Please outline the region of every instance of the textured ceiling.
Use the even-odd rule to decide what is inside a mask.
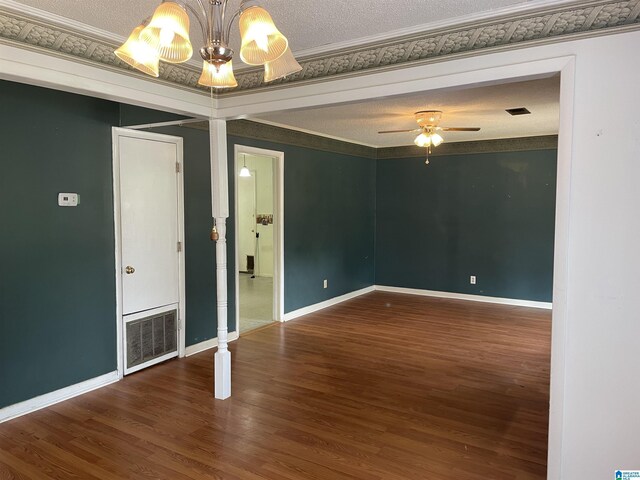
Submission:
[[[413,115],[414,111],[431,109],[443,111],[441,126],[480,127],[480,132],[446,132],[442,134],[446,142],[458,142],[557,134],[559,119],[559,76],[549,78],[459,90],[450,89],[398,96],[369,101],[262,115],[251,119],[376,147],[384,147],[410,145],[417,134],[407,133],[377,134],[381,130],[410,129],[417,127]],[[504,110],[517,107],[527,107],[532,115],[511,116]]]
[[[392,3],[387,0],[324,0],[263,0],[260,4],[268,9],[280,30],[288,37],[293,51],[297,52],[334,43],[352,41],[373,35],[451,19],[462,16],[486,12],[508,6],[526,3],[536,3],[516,0],[396,0]],[[71,0],[17,0],[21,3],[69,18],[124,37],[146,17],[152,14],[160,0],[111,0],[107,1]],[[192,33],[195,47],[201,43],[199,31],[196,23],[192,21]],[[231,47],[237,51],[239,46],[238,29],[234,26]],[[240,5],[240,0],[230,0],[229,9],[234,11]]]

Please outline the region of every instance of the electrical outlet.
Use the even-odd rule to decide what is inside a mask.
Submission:
[[[477,276],[473,275],[471,276],[470,277],[470,284],[475,285],[476,283],[476,277]]]
[[[324,289],[328,288],[328,281],[329,280],[325,279],[323,281],[323,287]]]

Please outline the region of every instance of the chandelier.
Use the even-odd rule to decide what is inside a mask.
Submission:
[[[189,36],[190,20],[188,12],[195,18],[200,26],[205,43],[199,51],[203,61],[202,73],[197,84],[217,89],[237,87],[237,83],[233,71],[232,61],[234,53],[228,45],[232,23],[238,18],[241,38],[240,57],[246,65],[264,65],[264,82],[270,82],[301,70],[289,47],[287,38],[277,29],[269,13],[258,5],[245,6],[246,1],[242,0],[239,9],[229,16],[227,10],[228,0],[185,0],[181,2],[164,1],[157,7],[152,17],[135,28],[126,41],[115,53],[123,61],[142,72],[155,77],[159,77],[159,62],[178,63],[186,62],[192,57],[193,49]]]

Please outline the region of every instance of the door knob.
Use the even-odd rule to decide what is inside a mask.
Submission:
[[[135,268],[131,266],[127,266],[125,269],[126,274],[133,274],[135,272]]]

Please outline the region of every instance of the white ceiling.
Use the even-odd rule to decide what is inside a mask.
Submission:
[[[387,0],[261,0],[260,4],[270,12],[277,26],[289,38],[292,51],[297,52],[334,43],[351,41],[383,33],[485,12],[519,4],[532,4],[537,2],[518,0],[395,0],[391,3]],[[152,14],[160,0],[18,0],[18,2],[69,18],[124,37],[145,18]],[[198,25],[192,20],[192,31],[195,51],[201,43]],[[237,25],[233,30],[231,46],[236,52],[240,46]],[[230,0],[229,11],[237,10],[241,0]]]
[[[465,89],[452,89],[417,93],[362,102],[328,106],[302,110],[265,114],[252,118],[255,120],[376,147],[411,145],[416,134],[407,133],[377,134],[382,130],[412,129],[417,127],[413,114],[417,110],[443,110],[441,126],[462,127],[481,127],[480,132],[442,132],[446,142],[457,142],[557,134],[559,119],[559,76],[550,78]],[[531,111],[531,115],[511,116],[504,110],[523,106]]]

